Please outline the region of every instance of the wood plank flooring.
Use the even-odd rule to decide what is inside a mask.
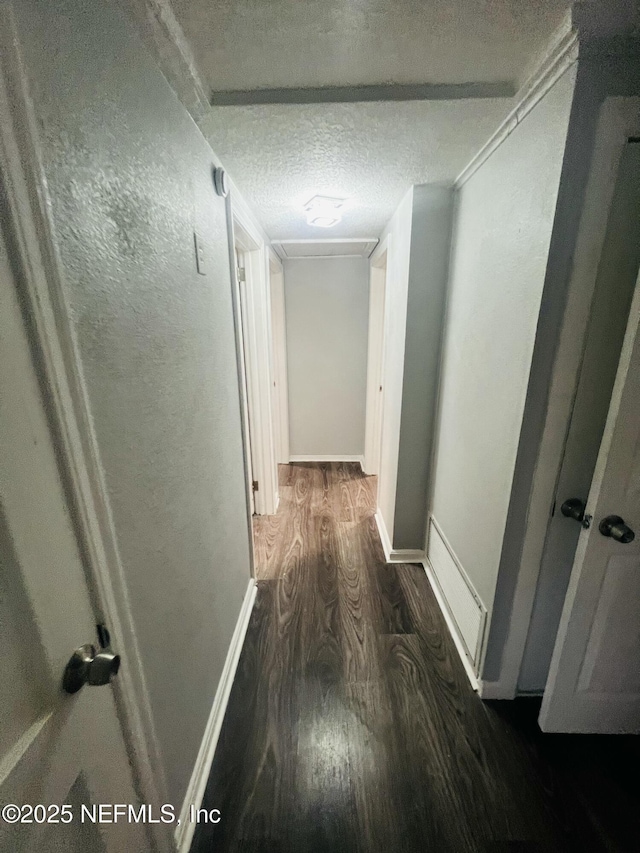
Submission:
[[[573,736],[541,736],[535,725],[535,708],[528,702],[483,703],[471,689],[421,565],[385,565],[375,523],[375,478],[363,477],[358,465],[333,463],[280,465],[280,508],[276,516],[255,519],[258,594],[202,807],[219,809],[223,817],[217,825],[198,825],[192,852],[311,853],[467,853],[605,851],[638,851],[638,752],[629,739],[585,739]]]

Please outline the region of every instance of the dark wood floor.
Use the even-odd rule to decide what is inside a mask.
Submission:
[[[197,828],[192,851],[250,851],[264,853],[368,853],[550,851],[640,851],[640,755],[631,739],[542,736],[535,724],[535,701],[483,703],[470,686],[421,566],[385,565],[374,521],[375,483],[352,464],[294,464],[281,467],[279,513],[256,521],[258,594],[202,806],[221,810],[221,823]]]

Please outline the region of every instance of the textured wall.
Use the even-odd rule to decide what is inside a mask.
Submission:
[[[212,152],[152,61],[109,0],[25,0],[16,6],[32,92],[40,123],[45,170],[64,273],[66,295],[74,326],[149,690],[173,804],[182,803],[249,577],[249,551],[225,208],[211,187]],[[196,274],[192,229],[202,234],[209,275]]]
[[[404,359],[396,500],[392,541],[395,549],[424,549],[434,425],[435,420],[444,306],[448,277],[453,199],[453,189],[444,187],[418,186],[413,188],[413,201]]]
[[[285,262],[285,286],[289,401],[290,455],[363,455],[364,449],[368,331],[368,261],[363,258],[331,258],[327,259],[298,259]]]
[[[460,191],[447,318],[433,507],[433,513],[487,608],[491,610],[505,527],[551,235],[575,75],[574,68],[564,75]]]

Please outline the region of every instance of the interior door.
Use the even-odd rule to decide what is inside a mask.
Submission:
[[[62,689],[63,672],[74,650],[86,643],[98,647],[97,632],[79,546],[58,467],[55,446],[4,241],[0,233],[0,646],[0,806],[4,807],[0,821],[0,851],[68,851],[72,853],[116,853],[151,850],[144,823],[128,823],[126,814],[115,821],[112,804],[139,805],[110,685],[81,687],[73,696]],[[103,803],[102,815],[96,810]]]
[[[518,683],[521,692],[539,692],[545,687],[564,600],[571,573],[581,526],[565,516],[562,506],[568,499],[578,499],[584,502],[589,492],[606,421],[640,261],[640,144],[627,142],[622,152],[593,294],[582,364],[555,495],[555,509],[549,522],[528,638]]]
[[[640,290],[639,277],[636,286],[607,420],[586,508],[586,518],[591,524],[581,532],[542,704],[540,723],[543,730],[549,732],[640,733]]]

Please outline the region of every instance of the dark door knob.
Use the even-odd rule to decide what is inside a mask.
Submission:
[[[599,525],[599,529],[602,535],[612,538],[621,543],[626,544],[631,542],[635,537],[634,531],[627,525],[620,516],[611,515],[604,518]]]
[[[109,648],[104,648],[98,651],[90,643],[82,646],[73,653],[65,669],[63,680],[63,689],[68,693],[75,693],[85,684],[99,686],[108,684],[113,676],[117,675],[120,665],[120,656],[116,654]]]
[[[561,506],[561,511],[564,516],[573,519],[582,523],[586,504],[583,500],[576,498],[572,498],[565,501]]]

